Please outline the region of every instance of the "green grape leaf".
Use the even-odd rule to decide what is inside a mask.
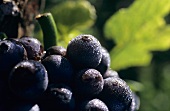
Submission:
[[[61,33],[68,33],[70,31],[77,29],[86,29],[93,25],[96,19],[96,11],[93,5],[89,4],[91,3],[85,0],[78,0],[76,1],[65,1],[51,8],[50,11],[53,15],[58,28],[59,29]]]
[[[161,2],[158,0],[152,0],[154,1],[146,0],[137,0],[128,8],[119,10],[119,11],[108,19],[104,27],[104,34],[105,34],[107,38],[115,40],[116,46],[111,50],[110,54],[111,58],[111,68],[115,69],[116,70],[124,69],[129,67],[138,66],[146,66],[150,64],[152,58],[152,54],[151,51],[162,51],[167,50],[170,46],[170,26],[165,23],[164,17],[169,13],[170,9],[170,0],[162,0]]]

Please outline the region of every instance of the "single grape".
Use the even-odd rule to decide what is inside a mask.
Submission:
[[[33,37],[28,36],[24,36],[20,38],[19,41],[24,47],[26,49],[29,61],[30,60],[35,60],[39,61],[41,58],[43,54],[43,52],[44,50],[42,45],[39,40]]]
[[[50,83],[70,83],[72,79],[73,74],[73,70],[72,66],[68,60],[64,57],[63,57],[60,55],[51,55],[47,57],[43,60],[42,59],[42,64],[44,65],[48,72],[49,80]]]
[[[24,60],[27,60],[27,56],[26,51],[22,45],[23,44],[21,44],[17,41],[13,39],[8,39],[0,41],[0,77],[2,78],[6,78],[4,79],[8,78],[10,72],[15,65],[20,62]]]
[[[13,69],[10,74],[9,79],[9,86],[11,90],[16,96],[26,99],[35,99],[39,97],[47,88],[48,84],[48,77],[47,72],[45,68],[40,62],[32,60],[27,60],[29,61],[23,61],[17,64]]]
[[[47,49],[45,54],[43,58],[44,58],[50,55],[60,55],[64,57],[66,56],[66,49],[64,47],[60,46],[51,46],[51,47]]]
[[[132,92],[129,87],[126,83],[125,81],[120,78],[116,77],[117,78],[111,77],[104,79],[104,86],[102,92],[100,94],[99,98],[108,106],[109,110],[110,111],[125,111],[129,110],[132,100]]]
[[[76,95],[80,98],[87,98],[92,97],[98,94],[102,91],[104,83],[103,77],[102,76],[99,71],[98,71],[95,69],[82,69],[84,70],[80,70],[76,75],[75,80],[75,87]]]
[[[43,111],[58,111],[56,110],[61,111],[74,111],[75,107],[75,102],[74,97],[72,91],[72,89],[68,86],[64,84],[50,84],[47,89],[45,93],[44,94],[43,98],[41,99],[39,103],[40,107],[42,110]]]
[[[96,68],[99,64],[101,60],[102,57],[101,46],[100,42],[93,36],[84,34],[80,35],[72,39],[69,43],[67,47],[67,50],[66,55],[68,59],[73,65],[74,67],[78,69],[89,68]]]
[[[108,69],[103,75],[103,77],[104,79],[110,77],[119,77],[118,73],[115,71],[111,69]]]
[[[82,104],[78,107],[80,107],[78,111],[109,111],[108,108],[104,102],[96,98],[95,99],[87,100],[81,103]]]

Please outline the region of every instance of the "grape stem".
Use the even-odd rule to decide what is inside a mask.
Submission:
[[[51,13],[43,13],[45,14],[40,14],[36,16],[36,19],[40,25],[43,33],[43,40],[44,48],[45,50],[52,46],[58,45],[57,44],[57,28],[55,22]]]

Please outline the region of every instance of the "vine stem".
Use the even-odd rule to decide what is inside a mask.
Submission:
[[[51,13],[42,13],[44,14],[40,14],[36,16],[36,19],[40,25],[43,33],[43,40],[44,48],[45,50],[52,46],[58,45],[57,44],[57,28],[53,17]]]

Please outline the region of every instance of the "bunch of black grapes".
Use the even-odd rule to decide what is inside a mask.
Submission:
[[[24,36],[20,38],[14,39],[10,38],[0,40],[0,111],[137,111],[139,108],[139,97],[134,93],[130,89],[126,82],[119,77],[118,73],[110,68],[110,57],[109,53],[105,48],[101,46],[100,42],[93,36],[88,34],[79,35],[71,40],[66,48],[59,46],[54,46],[50,47],[46,50],[44,50],[42,45],[36,38],[28,36]]]

